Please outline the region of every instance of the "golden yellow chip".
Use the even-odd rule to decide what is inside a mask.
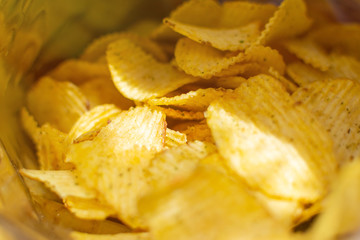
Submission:
[[[325,71],[329,69],[331,64],[329,56],[326,54],[325,50],[321,48],[322,47],[313,41],[308,39],[293,39],[291,40],[285,41],[284,44],[287,50],[292,53],[296,55],[299,59],[303,60],[306,64],[310,64],[312,66],[317,69],[320,69],[321,71]]]
[[[132,24],[128,27],[126,29],[127,32],[130,32],[138,35],[141,36],[147,37],[151,35],[151,34],[161,23],[161,21],[145,18],[147,19],[141,19]]]
[[[359,134],[360,108],[360,87],[359,83],[344,79],[336,79],[338,80],[319,81],[305,85],[297,90],[292,97],[297,103],[303,105],[314,114],[314,115],[321,124],[330,134],[334,143],[335,154],[339,163],[342,165],[352,161],[360,156],[360,138]]]
[[[146,232],[123,233],[115,234],[92,234],[81,232],[73,232],[69,235],[71,235],[71,239],[76,240],[151,240],[152,238],[150,234]]]
[[[293,82],[289,80],[283,76],[273,68],[271,67],[270,66],[268,73],[269,71],[269,75],[270,75],[276,79],[280,82],[282,83],[282,84],[286,89],[289,93],[293,93],[297,88],[297,85]]]
[[[36,142],[39,136],[39,128],[38,124],[34,118],[27,110],[25,107],[23,107],[20,114],[21,122],[23,128],[27,134],[32,140],[34,142]]]
[[[181,131],[182,133],[186,134],[188,141],[195,141],[195,140],[207,142],[214,142],[213,135],[212,137],[211,131],[209,127],[206,122],[202,121],[198,123],[193,123],[188,125],[185,129]]]
[[[125,38],[111,44],[107,52],[107,58],[115,85],[122,94],[129,99],[141,101],[156,97],[160,97],[188,83],[197,81],[197,79],[181,72],[174,68],[169,64],[157,62],[152,56],[147,54],[136,45],[129,40]]]
[[[170,148],[182,145],[187,143],[187,138],[186,134],[179,132],[168,128],[166,129],[166,133],[165,146],[169,148]]]
[[[332,150],[333,146],[330,136],[303,106],[296,105],[281,83],[268,75],[259,75],[259,76],[251,78],[232,93],[228,94],[212,103],[207,110],[206,118],[220,153],[230,167],[239,175],[244,178],[251,187],[259,190],[269,196],[286,199],[300,200],[306,203],[314,202],[324,196],[329,182],[335,172],[337,164]]]
[[[81,92],[85,95],[89,102],[90,108],[92,108],[98,105],[107,104],[114,104],[120,108],[126,110],[130,108],[130,107],[135,105],[132,101],[126,98],[117,90],[113,83],[111,78],[95,78],[97,79],[92,79],[80,85],[79,86]]]
[[[353,57],[345,55],[335,54],[331,54],[331,67],[327,73],[327,74],[329,78],[346,78],[360,82],[360,61]]]
[[[259,44],[265,45],[279,39],[294,37],[303,33],[311,26],[312,21],[308,18],[307,13],[306,5],[304,0],[284,0],[266,25],[257,42]]]
[[[216,78],[211,80],[211,85],[212,83],[214,87],[219,87],[229,89],[234,89],[240,86],[242,83],[246,81],[246,79],[242,77],[238,76],[235,76],[231,77],[224,77]]]
[[[101,105],[96,107],[82,115],[73,126],[68,134],[68,138],[70,142],[71,142],[80,136],[91,131],[98,130],[107,125],[115,117],[120,114],[121,110],[115,106],[111,104]]]
[[[156,106],[151,106],[151,108],[162,112],[166,115],[167,118],[185,120],[200,120],[204,119],[204,113],[202,112],[184,111],[171,108],[168,108]]]
[[[220,171],[209,167],[201,167],[195,171],[193,175],[185,181],[175,185],[171,188],[156,192],[144,198],[139,204],[139,209],[146,219],[150,224],[150,232],[156,240],[175,239],[191,239],[195,240],[212,239],[287,239],[288,235],[287,231],[275,222],[248,191],[244,183],[235,180]]]
[[[259,22],[254,22],[240,27],[228,29],[212,28],[208,28],[185,24],[179,21],[174,20],[167,17],[163,22],[175,31],[191,39],[196,42],[210,45],[217,49],[225,51],[226,50],[235,51],[239,50],[243,50],[247,48],[252,45],[259,36],[260,32],[260,26]]]
[[[108,67],[105,63],[96,63],[89,62],[82,60],[70,59],[72,60],[67,60],[61,63],[53,70],[49,74],[50,77],[59,81],[69,81],[73,83],[78,85],[88,81],[88,80],[96,78],[108,78],[111,76]]]
[[[309,83],[323,80],[328,79],[328,78],[325,73],[301,62],[295,62],[288,64],[286,70],[287,73],[292,79],[295,82],[300,86],[303,86]]]
[[[200,89],[169,98],[167,97],[157,98],[151,99],[146,103],[150,105],[169,106],[189,111],[205,111],[211,102],[216,99],[222,96],[227,92],[231,91],[231,90],[208,88],[206,89]]]
[[[41,125],[48,123],[66,133],[70,130],[72,126],[82,114],[86,112],[88,108],[87,100],[76,86],[69,82],[58,82],[48,77],[44,77],[39,80],[30,90],[27,94],[26,103],[29,111],[35,118],[37,122]]]
[[[164,62],[168,61],[167,55],[165,53],[158,44],[145,37],[140,36],[133,33],[127,32],[122,33],[115,33],[103,36],[97,39],[90,44],[84,51],[80,59],[87,61],[94,62],[98,60],[105,55],[109,44],[123,38],[129,39],[137,45],[141,47],[144,51],[150,54],[154,57],[159,61]]]

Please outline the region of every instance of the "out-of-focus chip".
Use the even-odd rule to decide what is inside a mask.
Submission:
[[[214,140],[212,136],[211,131],[209,127],[206,122],[202,121],[201,122],[191,123],[188,124],[184,129],[180,130],[182,133],[186,134],[188,141],[195,141],[195,140],[207,142],[214,142]],[[178,128],[176,125],[175,128]]]
[[[253,22],[241,27],[233,28],[229,29],[207,28],[191,25],[185,24],[178,21],[167,18],[163,22],[175,31],[199,43],[208,44],[218,49],[223,51],[228,50],[232,51],[243,50],[247,48],[254,43],[259,36],[260,32],[260,26],[259,22]]]
[[[195,240],[206,239],[210,240],[219,239],[286,239],[288,233],[273,220],[257,201],[254,197],[250,195],[244,183],[236,181],[221,172],[208,167],[201,167],[187,180],[167,189],[153,193],[142,200],[139,205],[140,210],[150,224],[150,232],[154,238],[159,240],[166,239],[191,239]]]
[[[200,120],[204,119],[204,114],[203,112],[185,111],[175,109],[156,106],[151,106],[152,109],[155,109],[162,112],[166,115],[167,118],[177,119],[184,120]]]
[[[121,93],[129,99],[141,101],[156,97],[160,97],[188,83],[197,81],[197,79],[181,72],[174,68],[169,64],[157,62],[152,56],[147,54],[138,46],[133,43],[128,39],[124,38],[113,43],[109,46],[107,53],[107,58],[115,85]],[[138,69],[140,65],[142,69]]]
[[[85,95],[89,102],[90,108],[92,108],[98,105],[107,104],[115,104],[120,108],[126,110],[130,108],[130,107],[134,105],[133,101],[126,98],[117,90],[113,83],[111,78],[95,78],[97,79],[92,79],[78,86],[84,95]]]
[[[168,128],[167,127],[166,132],[165,146],[170,148],[173,147],[179,146],[187,143],[187,138],[186,134],[179,132]]]
[[[259,190],[269,196],[287,199],[300,200],[307,204],[318,200],[325,195],[329,181],[335,172],[337,164],[332,150],[333,146],[330,136],[303,106],[296,105],[294,101],[278,81],[268,75],[260,75],[250,79],[239,87],[235,92],[213,102],[208,109],[206,117],[220,154],[224,157],[231,168],[247,181],[251,187]]]
[[[101,105],[96,107],[82,115],[74,125],[70,131],[68,135],[70,142],[74,140],[85,133],[100,129],[108,124],[114,118],[122,111],[115,106],[111,104]]]
[[[153,31],[161,24],[161,21],[145,18],[147,19],[141,19],[132,24],[128,27],[127,27],[126,31],[129,32],[145,37],[150,36]]]
[[[308,17],[306,11],[307,11],[305,3],[303,0],[284,0],[281,4],[278,9],[270,19],[258,40],[257,43],[264,45],[272,42],[279,39],[288,38],[296,36],[306,31],[310,26],[312,22]]]
[[[287,50],[295,55],[306,63],[311,65],[315,68],[324,71],[328,70],[331,64],[329,56],[326,53],[324,49],[322,49],[320,45],[313,41],[308,39],[294,39],[286,41],[285,40],[284,44]]]
[[[128,33],[115,33],[103,36],[97,39],[90,44],[84,51],[80,59],[87,61],[94,62],[101,58],[103,56],[105,56],[108,45],[122,38],[130,39],[134,43],[139,46],[146,52],[150,54],[159,61],[164,62],[168,61],[167,55],[165,53],[158,44],[145,37],[140,36],[133,33]]]
[[[343,79],[336,79],[338,80],[319,81],[305,85],[297,90],[292,97],[299,104],[303,104],[306,108],[312,112],[317,119],[330,134],[334,143],[335,156],[341,165],[352,161],[356,158],[360,157],[360,124],[360,85],[354,81]]]
[[[328,77],[331,78],[346,78],[360,82],[360,61],[353,57],[345,55],[337,54],[333,53],[335,54],[331,54],[331,67],[327,73]]]
[[[28,109],[40,125],[48,123],[59,129],[61,131],[67,133],[80,116],[87,111],[87,100],[76,86],[69,82],[58,82],[48,77],[44,77],[39,80],[30,90],[27,95],[26,102]]]
[[[287,73],[292,79],[295,82],[299,85],[302,86],[312,82],[319,81],[323,80],[328,78],[325,73],[301,62],[300,61],[298,62],[294,62],[287,65],[286,71]]]
[[[105,63],[94,63],[81,60],[71,59],[72,60],[67,60],[63,62],[59,65],[53,70],[49,74],[49,76],[59,81],[69,81],[73,83],[78,85],[83,83],[91,79],[98,78],[108,78],[111,76],[108,67]]]
[[[20,114],[21,122],[23,128],[27,134],[32,140],[34,142],[36,142],[39,136],[39,128],[38,124],[33,116],[28,112],[26,108],[23,107]]]
[[[151,105],[169,106],[189,111],[205,111],[211,102],[216,99],[222,96],[227,92],[231,91],[231,90],[208,88],[206,89],[200,89],[169,98],[167,97],[158,98],[150,99],[147,103]]]
[[[69,235],[71,235],[71,239],[76,240],[151,240],[152,238],[150,234],[146,232],[123,233],[115,234],[91,234],[80,232],[73,232]]]
[[[335,239],[339,238],[357,239],[360,222],[360,210],[359,206],[360,198],[360,159],[356,159],[354,162],[344,166],[339,175],[333,182],[333,186],[332,190],[324,202],[324,206],[322,212],[310,230],[307,235],[307,239]]]

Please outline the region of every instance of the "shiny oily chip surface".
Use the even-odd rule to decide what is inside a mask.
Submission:
[[[265,45],[280,39],[293,37],[303,33],[310,27],[312,23],[311,19],[308,18],[307,13],[306,5],[304,0],[284,0],[278,8],[274,14],[269,20],[257,41],[258,44]]]
[[[153,239],[149,233],[145,232],[135,232],[131,233],[131,232],[126,233],[110,234],[92,234],[81,232],[75,232],[75,231],[70,234],[72,240],[149,240]]]
[[[26,104],[29,111],[40,125],[48,123],[55,127],[61,131],[67,133],[80,116],[87,111],[87,100],[77,87],[73,84],[69,82],[59,82],[47,77],[43,77],[31,88],[26,97]]]
[[[107,53],[107,58],[114,83],[118,90],[126,97],[133,100],[144,101],[156,97],[160,97],[186,84],[197,81],[197,79],[191,76],[189,76],[179,71],[167,63],[161,63],[157,61],[151,56],[147,54],[138,46],[131,42],[131,40],[123,38],[113,43],[109,47]]]
[[[208,28],[185,24],[178,21],[167,18],[164,19],[164,23],[175,31],[189,38],[198,43],[210,45],[217,49],[221,50],[226,51],[226,50],[233,51],[243,50],[247,48],[259,37],[260,31],[260,24],[257,22],[250,23],[244,26],[239,27],[235,28],[225,29]]]
[[[227,92],[232,91],[219,88],[218,89],[212,88],[207,88],[205,89],[200,89],[172,97],[164,97],[151,99],[146,103],[150,105],[169,106],[189,111],[205,111],[211,102],[216,99],[222,96]]]
[[[292,96],[294,100],[305,107],[312,112],[324,129],[326,129],[330,134],[334,143],[335,154],[340,165],[347,164],[360,156],[360,84],[351,80],[343,79],[337,79],[335,80],[319,81],[305,85],[297,90]]]
[[[320,199],[326,192],[327,186],[335,171],[337,164],[332,150],[333,146],[330,136],[303,106],[296,105],[294,101],[278,81],[268,75],[259,75],[248,80],[232,93],[228,94],[212,103],[209,107],[206,114],[207,122],[211,130],[220,154],[226,160],[228,165],[254,189],[258,189],[266,195],[284,199],[299,200],[310,203]]]
[[[250,195],[244,183],[236,181],[227,175],[210,167],[199,167],[195,171],[187,180],[166,189],[156,192],[142,199],[139,205],[140,210],[150,224],[150,232],[155,239],[195,239],[193,240],[202,239],[260,239],[264,238],[269,239],[286,239],[287,234],[268,214],[261,206],[254,197]],[[261,231],[257,231],[260,227]]]
[[[108,67],[105,63],[88,62],[88,61],[74,59],[70,59],[63,62],[58,65],[55,69],[48,73],[49,76],[58,81],[68,81],[78,85],[88,81],[95,78],[108,78],[111,76]]]

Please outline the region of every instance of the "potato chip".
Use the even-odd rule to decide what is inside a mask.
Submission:
[[[228,94],[212,103],[207,111],[206,118],[220,153],[235,172],[245,179],[252,188],[257,189],[269,196],[284,199],[300,200],[305,203],[314,202],[324,196],[328,184],[336,169],[336,161],[332,151],[332,142],[330,136],[303,106],[296,105],[282,85],[272,77],[264,75],[260,75],[250,79],[244,83],[232,94]]]
[[[295,82],[299,85],[302,86],[312,82],[320,81],[328,78],[325,73],[301,62],[300,61],[298,62],[294,62],[287,65],[286,71],[287,73],[292,79]]]
[[[51,71],[48,75],[52,78],[59,81],[68,81],[78,85],[86,82],[91,79],[98,78],[107,78],[111,77],[108,66],[104,63],[89,62],[82,60],[70,59],[72,60],[67,60],[59,64],[55,69]]]
[[[336,54],[332,54],[331,57],[331,67],[327,73],[330,79],[331,78],[346,78],[360,82],[360,61],[353,57],[345,55]]]
[[[360,135],[359,137],[360,127],[359,123],[360,119],[360,85],[357,83],[350,80],[342,79],[336,79],[338,80],[319,81],[305,85],[297,90],[292,96],[295,101],[305,106],[308,110],[312,112],[317,119],[330,134],[334,143],[335,156],[341,165],[352,161],[360,156]]]
[[[152,238],[150,234],[146,232],[123,233],[115,234],[91,234],[80,232],[72,232],[70,237],[74,240],[151,240]]]
[[[320,215],[310,230],[307,235],[308,239],[336,239],[340,238],[349,239],[356,239],[359,235],[354,233],[358,232],[360,224],[360,211],[359,207],[360,195],[360,162],[358,158],[354,162],[344,166],[339,175],[334,181],[333,189],[325,200],[323,212]]]
[[[321,71],[325,71],[329,69],[331,64],[329,57],[326,53],[324,49],[322,49],[320,45],[319,45],[313,41],[308,39],[294,39],[286,41],[285,40],[284,44],[287,50],[295,55],[302,60],[307,64],[309,64],[315,68],[321,70]]]
[[[166,133],[165,146],[169,148],[170,148],[182,145],[187,143],[187,139],[186,135],[180,132],[168,128],[166,129]]]
[[[151,106],[151,108],[162,112],[166,115],[167,118],[177,119],[184,120],[200,120],[204,119],[204,114],[203,112],[185,111],[175,109],[156,106]]]
[[[274,14],[269,20],[257,41],[258,44],[265,45],[280,39],[293,37],[301,34],[305,32],[311,25],[312,21],[308,18],[306,6],[304,0],[284,0]]]
[[[73,126],[68,135],[68,140],[72,141],[85,133],[100,129],[108,124],[115,117],[120,114],[121,110],[115,106],[111,104],[101,105],[96,107],[82,115]]]
[[[161,23],[160,21],[152,19],[147,19],[141,19],[132,24],[128,27],[127,27],[126,31],[129,32],[136,34],[140,36],[146,37],[151,35],[151,34]]]
[[[26,98],[26,103],[29,111],[35,118],[37,122],[41,125],[48,123],[59,129],[61,131],[67,133],[80,116],[87,111],[87,100],[76,86],[69,82],[58,82],[48,77],[43,77],[29,91]]]
[[[223,51],[228,50],[232,51],[243,50],[247,48],[254,43],[259,36],[260,32],[260,26],[259,22],[253,22],[241,27],[226,29],[208,28],[185,24],[179,21],[174,20],[169,18],[165,18],[163,22],[175,31],[189,38],[198,43],[211,45],[215,48]]]
[[[178,184],[171,188],[156,192],[144,198],[139,205],[139,210],[143,213],[150,224],[150,232],[154,238],[159,240],[166,239],[210,239],[287,239],[288,233],[276,223],[253,197],[249,193],[244,183],[236,181],[224,174],[211,168],[202,167],[196,170],[194,174],[187,180]]]
[[[212,79],[211,80],[211,85],[212,83],[214,87],[219,87],[229,89],[234,89],[238,87],[244,82],[246,82],[246,79],[240,76],[233,76],[231,77],[223,77]]]
[[[127,39],[122,39],[110,45],[107,53],[107,57],[115,85],[122,94],[129,99],[143,101],[151,98],[164,96],[166,94],[188,83],[197,81],[197,79],[187,75],[175,69],[169,64],[157,62],[154,58],[147,54],[136,45]],[[140,72],[138,66],[142,66]]]
[[[169,98],[167,97],[158,98],[150,99],[146,104],[152,105],[169,106],[189,111],[205,111],[211,102],[216,99],[222,96],[227,92],[231,91],[231,90],[208,88],[206,89],[200,89]]]
[[[36,142],[39,136],[39,128],[38,124],[33,116],[29,113],[25,107],[24,106],[21,110],[20,116],[21,122],[23,128],[27,134],[32,140],[34,142]]]
[[[273,68],[271,66],[268,71],[270,75],[276,79],[280,82],[282,83],[282,84],[286,89],[289,93],[293,93],[297,88],[297,87],[294,83],[283,76]]]
[[[115,210],[107,205],[100,202],[96,199],[78,198],[80,197],[78,197],[69,196],[64,199],[63,200],[65,205],[69,210],[71,212],[76,216],[81,219],[102,220],[103,220],[110,216],[114,216],[115,214]]]
[[[36,180],[42,182],[49,188],[56,193],[63,199],[69,196],[73,196],[88,199],[92,199],[96,197],[96,192],[79,185],[79,182],[73,172],[68,170],[58,170],[54,171],[46,170],[48,171],[41,170],[37,170],[21,169],[20,172],[22,175],[31,179]]]
[[[122,38],[125,38],[130,40],[135,44],[141,47],[144,51],[148,53],[161,62],[167,62],[168,60],[167,56],[158,44],[145,37],[140,36],[136,34],[128,32],[122,33],[115,33],[106,35],[99,38],[92,42],[84,51],[80,59],[87,61],[94,62],[96,61],[106,54],[106,52],[108,45]]]
[[[186,134],[188,141],[195,141],[195,140],[207,142],[214,142],[213,135],[212,137],[211,131],[207,123],[202,121],[202,122],[190,124],[187,127],[187,128],[181,131],[182,133]]]
[[[89,102],[90,108],[92,108],[98,105],[107,104],[114,104],[121,109],[126,110],[135,105],[132,101],[126,98],[117,90],[114,84],[110,78],[95,78],[97,79],[92,79],[80,85],[79,86],[81,92],[85,95]]]
[[[107,220],[97,221],[99,220],[86,220],[77,218],[65,208],[63,204],[52,201],[39,197],[35,197],[34,200],[35,206],[41,214],[44,220],[70,230],[76,231],[80,231],[85,233],[100,234],[116,234],[121,233],[130,232],[130,229],[126,226],[122,224]]]

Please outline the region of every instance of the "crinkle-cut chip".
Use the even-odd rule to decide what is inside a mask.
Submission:
[[[218,23],[218,27],[225,28],[230,28],[242,26],[255,21],[260,21],[262,25],[266,23],[276,10],[276,6],[271,4],[261,4],[253,2],[239,1],[227,1],[222,4],[222,13]]]
[[[83,187],[79,185],[79,181],[72,171],[66,170],[37,170],[21,169],[20,172],[22,175],[31,179],[39,181],[45,184],[49,188],[56,193],[62,198],[65,198],[69,196],[74,196],[88,199],[92,199],[96,197],[96,192],[89,189]]]
[[[246,78],[239,76],[233,76],[231,77],[222,77],[211,79],[211,85],[212,83],[214,87],[219,87],[227,89],[234,89],[238,87],[247,80]]]
[[[245,184],[239,181],[234,180],[225,174],[210,167],[201,167],[196,170],[192,176],[185,181],[172,187],[161,191],[155,192],[141,200],[139,204],[139,209],[146,219],[150,224],[150,232],[154,238],[159,240],[172,239],[192,239],[196,240],[205,239],[211,240],[220,239],[287,239],[288,235],[287,231],[275,222],[262,207],[253,196],[250,195]]]
[[[269,20],[257,41],[258,44],[265,45],[279,39],[294,37],[303,33],[311,26],[312,21],[308,18],[307,14],[306,3],[302,0],[284,0],[274,14]]]
[[[38,134],[34,142],[36,146],[38,161],[42,170],[66,170],[74,168],[73,164],[65,162],[65,157],[67,150],[68,145],[67,140],[67,134],[62,132],[48,124],[44,124],[38,131]]]
[[[337,80],[318,81],[305,85],[297,90],[292,97],[296,102],[305,106],[308,110],[312,112],[317,119],[321,124],[330,134],[334,143],[335,156],[337,157],[338,162],[342,165],[352,161],[360,156],[360,87],[359,83],[345,79],[335,79]]]
[[[70,59],[63,62],[58,65],[55,69],[48,73],[49,76],[59,81],[68,81],[78,85],[83,83],[91,79],[98,78],[107,78],[111,77],[109,69],[106,63],[86,62],[88,61],[74,59]]]
[[[229,68],[224,70],[219,73],[216,74],[215,77],[229,77],[233,76],[240,75],[243,77],[247,78],[258,75],[263,73],[267,75],[269,68],[261,64],[254,62],[249,62],[251,63],[244,62],[246,63],[241,63],[230,66]]]
[[[214,0],[191,0],[186,2],[185,2],[173,11],[170,14],[170,18],[187,24],[191,24],[199,26],[210,27],[216,25],[219,20],[221,13],[221,8],[218,2]],[[173,31],[168,27],[162,23],[152,34],[152,38],[162,41],[176,41],[181,36]]]
[[[318,200],[324,196],[329,182],[335,172],[337,165],[333,152],[333,146],[331,138],[311,114],[303,106],[297,105],[281,84],[275,79],[266,75],[260,75],[249,79],[231,94],[227,94],[222,98],[215,101],[209,106],[206,115],[207,121],[220,153],[226,160],[228,164],[239,176],[243,177],[252,188],[257,189],[269,196],[283,199],[300,200],[307,204]]]
[[[186,134],[168,128],[167,127],[166,132],[165,146],[169,148],[176,147],[187,143],[187,138]]]
[[[177,96],[171,97],[170,98],[166,97],[151,99],[146,103],[150,105],[169,106],[184,110],[191,111],[205,111],[211,102],[216,99],[222,96],[227,92],[232,90],[227,90],[220,88],[216,89],[212,88],[207,88],[205,89],[199,89],[195,91],[191,91]]]
[[[149,240],[153,239],[151,235],[147,232],[120,233],[116,234],[92,234],[81,232],[71,232],[70,237],[71,235],[71,239],[76,240]]]
[[[342,24],[336,23],[338,24],[328,24],[321,28],[314,30],[310,32],[309,37],[323,46],[329,50],[337,50],[345,54],[347,54],[360,59],[360,50],[359,46],[360,38],[360,24],[356,23],[340,23]]]
[[[92,79],[78,86],[84,95],[85,95],[89,102],[90,108],[92,108],[98,105],[107,104],[115,104],[120,108],[126,110],[135,105],[132,101],[126,98],[117,90],[113,83],[111,78],[95,78],[97,79]]]
[[[100,129],[108,124],[114,118],[121,113],[121,110],[114,105],[110,104],[106,104],[104,105],[100,105],[92,109],[81,116],[74,125],[68,134],[68,138],[70,142],[74,140],[85,133]]]
[[[281,74],[271,67],[270,66],[268,73],[269,71],[269,75],[270,75],[276,79],[283,84],[283,85],[289,93],[293,93],[297,88],[296,84],[289,80],[285,77],[281,75]]]
[[[90,220],[80,219],[76,217],[70,212],[66,209],[64,205],[54,201],[48,200],[44,198],[37,196],[33,196],[34,204],[36,208],[43,218],[43,220],[71,230],[85,232],[95,234],[114,234],[121,233],[130,232],[130,229],[126,226],[122,224],[107,220],[100,220],[102,221],[94,220]]]
[[[330,68],[331,62],[329,57],[325,50],[321,48],[321,46],[312,40],[308,39],[290,39],[292,40],[288,40],[283,43],[285,47],[288,51],[292,53],[307,64],[309,64],[315,68],[324,71],[328,70]]]
[[[113,78],[114,84],[123,95],[129,99],[143,101],[151,98],[164,96],[166,94],[188,83],[197,81],[198,79],[183,73],[174,68],[169,64],[157,62],[152,56],[147,54],[138,46],[127,39],[121,39],[111,44],[110,43],[107,53],[107,58]]]
[[[209,127],[206,122],[202,121],[201,122],[188,125],[187,128],[181,131],[182,133],[186,134],[188,141],[195,141],[195,140],[207,142],[214,142],[213,135],[212,137],[211,131]]]
[[[331,78],[346,78],[360,82],[360,61],[353,57],[349,56],[336,54],[334,53],[335,54],[331,54],[331,68],[329,69],[327,73],[330,79]]]
[[[168,61],[168,57],[159,45],[151,40],[145,37],[140,36],[136,34],[128,32],[121,33],[115,33],[106,35],[99,38],[94,41],[87,47],[83,53],[80,58],[85,61],[95,62],[101,57],[105,55],[109,44],[118,40],[124,38],[131,40],[135,44],[141,47],[143,50],[151,55],[159,61],[164,62]]]
[[[209,155],[214,153],[216,149],[215,145],[198,141],[190,142],[190,143],[178,146],[171,149],[166,150],[160,153],[152,159],[148,167],[145,171],[145,173],[148,177],[148,180],[151,188],[155,189],[164,188],[173,185],[186,179],[193,173],[201,160]]]
[[[294,62],[287,65],[286,72],[294,82],[301,86],[314,82],[324,80],[328,78],[325,73],[301,62],[300,61],[298,62]]]
[[[207,28],[194,25],[189,25],[169,18],[165,18],[164,23],[166,24],[176,32],[193,40],[199,43],[204,44],[208,44],[212,46],[217,49],[225,51],[227,50],[234,51],[243,50],[247,48],[254,43],[260,34],[260,26],[259,22],[253,22],[241,27],[227,29],[217,28]]]
[[[37,122],[41,125],[48,123],[59,129],[61,131],[67,133],[80,116],[87,111],[87,100],[76,86],[69,82],[58,82],[48,77],[44,77],[39,80],[30,90],[27,94],[26,100],[26,104],[29,111],[35,118]]]
[[[99,220],[103,220],[110,216],[114,216],[116,213],[114,209],[102,203],[95,199],[91,199],[75,197],[70,196],[63,199],[65,205],[69,210],[71,212],[76,216],[81,219]]]
[[[357,239],[360,222],[360,210],[359,206],[360,198],[360,159],[356,159],[354,162],[344,166],[340,172],[339,176],[333,181],[333,189],[324,201],[323,211],[317,219],[308,233],[308,239],[336,239],[344,237],[344,239]]]
[[[39,128],[38,124],[35,119],[28,111],[25,107],[23,107],[20,114],[21,122],[22,126],[26,133],[32,140],[34,142],[36,142],[39,136]]]
[[[153,109],[163,112],[166,116],[168,118],[184,120],[200,120],[204,119],[204,114],[203,112],[185,111],[175,109],[156,106],[149,106]]]

